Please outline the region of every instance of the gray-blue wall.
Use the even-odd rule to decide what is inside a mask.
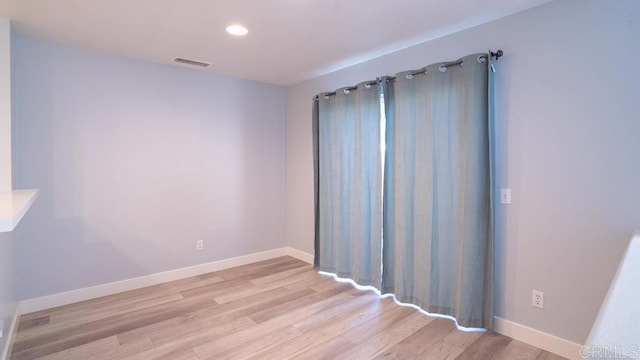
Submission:
[[[21,299],[27,299],[277,248],[285,246],[285,91],[283,87],[222,76],[194,70],[121,58],[19,37],[12,42],[13,161],[14,188],[40,188],[39,197],[17,232]],[[205,251],[195,252],[195,242],[200,239],[205,240]]]

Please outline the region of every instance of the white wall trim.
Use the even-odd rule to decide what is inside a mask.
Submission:
[[[543,332],[527,326],[497,317],[495,317],[494,329],[496,332],[514,339],[531,345],[572,360],[577,360],[581,359],[579,352],[581,345],[559,337]]]
[[[105,296],[136,289],[199,275],[270,259],[288,255],[289,251],[287,247],[265,251],[212,262],[129,279],[70,291],[21,301],[21,309],[23,314],[29,313]]]
[[[18,303],[10,326],[8,332],[7,336],[5,340],[4,349],[3,348],[0,358],[1,360],[5,360],[9,359],[9,355],[11,352],[13,347],[14,341],[18,326],[21,312],[21,308],[19,303]]]
[[[314,260],[314,255],[307,253],[291,247],[287,247],[286,250],[286,255],[290,256],[305,262],[309,264],[313,264]]]

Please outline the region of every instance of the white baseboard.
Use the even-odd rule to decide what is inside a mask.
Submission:
[[[314,260],[314,255],[301,251],[291,247],[287,247],[286,250],[286,254],[289,256],[293,257],[310,264],[313,264]]]
[[[571,360],[577,360],[581,359],[579,351],[581,345],[535,329],[527,326],[497,317],[494,317],[494,327],[496,332],[514,339],[542,349]]]
[[[225,269],[261,261],[283,256],[289,255],[297,258],[298,252],[294,251],[295,255],[290,255],[290,248],[280,248],[267,251],[212,262],[129,279],[70,291],[21,301],[21,309],[23,314],[34,312],[83,301],[127,291],[204,274]]]
[[[9,359],[9,355],[11,354],[14,342],[15,336],[17,332],[21,311],[20,304],[17,304],[8,333],[5,341],[4,348],[0,354],[0,360],[5,360]]]

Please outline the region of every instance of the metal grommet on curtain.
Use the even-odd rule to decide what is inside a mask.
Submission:
[[[411,80],[413,79],[414,75],[411,73],[409,73],[405,75],[406,79]]]
[[[447,71],[447,67],[443,64],[442,63],[439,67],[439,71],[443,73]]]
[[[330,94],[324,94],[324,99],[327,100],[328,100],[330,96],[328,95]]]
[[[346,95],[350,94],[351,91],[348,89],[346,88],[343,90],[344,94],[348,94]]]
[[[368,83],[364,85],[365,89],[369,90],[370,88],[371,90],[371,84]]]
[[[486,58],[484,55],[480,55],[479,57],[478,55],[477,61],[480,63],[485,63],[487,59]]]

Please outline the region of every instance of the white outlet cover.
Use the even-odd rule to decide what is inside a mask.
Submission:
[[[511,189],[509,188],[502,188],[500,191],[500,199],[502,204],[511,204]]]
[[[540,291],[533,290],[532,293],[532,306],[540,309],[544,309],[544,293]]]

